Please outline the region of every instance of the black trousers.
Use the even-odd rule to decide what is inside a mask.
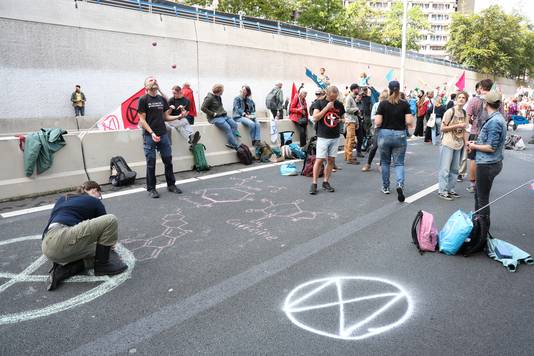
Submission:
[[[424,132],[424,116],[420,117],[417,117],[416,123],[416,127],[414,132],[414,136],[423,136]]]
[[[483,207],[489,203],[490,194],[493,182],[495,178],[501,171],[503,166],[502,161],[496,163],[490,164],[476,164],[476,175],[475,198],[475,211]],[[488,229],[490,224],[490,207],[488,206],[476,214],[486,217],[485,218],[487,223]]]
[[[363,119],[359,119],[359,126],[357,130],[356,131],[357,144],[356,145],[357,153],[361,153],[362,144],[366,134],[363,122]]]
[[[372,145],[369,150],[368,161],[367,160],[368,165],[371,165],[374,158],[378,149],[378,139],[379,129],[375,129],[375,133],[373,137],[372,138]]]
[[[279,113],[279,118],[277,119],[283,119],[283,110],[277,110],[271,109],[271,112],[274,118],[276,119],[276,117]]]
[[[304,147],[306,145],[307,141],[307,123],[303,125],[299,124],[300,123],[295,123],[296,126],[299,133],[300,139],[300,147]]]

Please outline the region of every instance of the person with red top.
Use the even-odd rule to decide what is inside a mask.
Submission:
[[[298,94],[294,96],[291,102],[289,110],[289,119],[293,121],[296,125],[299,132],[300,138],[300,146],[302,147],[306,146],[307,138],[308,112],[306,100],[307,93],[305,90],[301,90]]]
[[[182,93],[185,98],[189,100],[189,112],[186,118],[190,125],[194,124],[195,117],[197,116],[197,112],[193,93],[192,89],[190,88],[190,84],[187,82],[185,82],[182,87]]]

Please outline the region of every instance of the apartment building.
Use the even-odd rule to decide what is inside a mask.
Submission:
[[[427,17],[430,24],[430,29],[421,35],[420,42],[421,47],[419,52],[423,54],[435,56],[441,58],[447,58],[445,47],[448,40],[448,31],[452,18],[452,14],[458,11],[466,13],[472,12],[474,7],[474,0],[409,0],[409,7],[420,7]],[[374,8],[378,10],[386,11],[391,8],[392,4],[397,0],[368,0],[368,3]],[[355,0],[344,0],[345,6]]]

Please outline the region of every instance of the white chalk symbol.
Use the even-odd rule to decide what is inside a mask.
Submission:
[[[290,292],[286,298],[283,309],[287,317],[296,325],[310,332],[332,338],[347,340],[360,340],[383,333],[398,326],[407,320],[412,313],[413,308],[411,298],[401,286],[393,282],[381,278],[369,277],[330,277],[311,281],[298,286]],[[356,317],[352,315],[346,315],[346,310],[351,304],[370,301],[382,306],[364,312]],[[317,304],[314,300],[319,293],[336,297],[324,303]],[[367,286],[373,290],[382,290],[385,292],[366,295],[361,289]],[[309,318],[310,313],[321,312],[322,318]],[[324,316],[330,314],[334,318]],[[405,304],[407,310],[402,309]],[[400,305],[402,312],[398,311]],[[329,287],[334,290],[328,291]]]
[[[11,324],[47,316],[53,314],[87,303],[111,291],[123,283],[130,278],[135,264],[135,259],[132,253],[128,249],[117,243],[116,250],[128,267],[127,271],[121,274],[114,276],[101,276],[79,275],[68,279],[64,282],[87,283],[101,283],[95,287],[76,296],[48,306],[41,308],[6,314],[0,314],[0,325]],[[33,275],[32,273],[39,269],[43,264],[47,263],[47,259],[43,256],[41,256],[23,271],[17,274],[13,273],[0,272],[0,278],[8,279],[8,281],[0,285],[0,294],[10,287],[17,284],[22,283],[40,282],[44,283],[48,277],[47,275]],[[33,235],[0,241],[0,246],[32,240],[40,240],[42,235]]]

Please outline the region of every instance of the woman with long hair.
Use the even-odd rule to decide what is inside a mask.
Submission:
[[[236,123],[241,123],[250,130],[251,141],[253,146],[257,146],[261,142],[261,138],[260,125],[256,118],[256,113],[255,104],[251,97],[251,90],[248,85],[244,85],[240,91],[240,95],[235,98],[233,104],[233,112],[232,117]]]
[[[463,91],[456,95],[455,106],[444,113],[441,129],[443,134],[439,165],[438,182],[439,187],[438,190],[439,197],[446,200],[452,200],[461,196],[455,192],[456,176],[457,178],[463,147],[467,141],[466,130],[468,123],[467,115],[463,108],[469,97],[467,93]]]
[[[94,274],[98,276],[120,274],[128,268],[119,258],[110,258],[110,254],[113,253],[112,247],[118,242],[118,219],[113,215],[107,213],[105,208],[101,201],[101,189],[98,183],[91,181],[86,181],[78,188],[75,194],[68,194],[59,198],[55,204],[46,227],[43,233],[42,248],[43,254],[53,262],[47,283],[47,290],[51,291],[57,288],[62,281],[81,272],[86,268],[94,267]]]
[[[378,139],[378,143],[380,151],[382,179],[382,192],[385,194],[390,194],[390,166],[392,159],[394,163],[396,179],[396,189],[399,201],[404,203],[404,188],[405,180],[404,161],[407,145],[407,128],[412,127],[413,123],[413,119],[408,102],[401,99],[400,89],[400,85],[398,81],[391,81],[388,86],[389,90],[389,95],[388,99],[381,102],[378,106],[375,118],[376,127],[380,128]]]
[[[427,108],[428,107],[424,91],[421,89],[418,93],[418,99],[416,103],[416,109],[417,107],[416,114],[417,119],[416,122],[416,127],[414,132],[414,136],[423,136],[424,134],[424,119],[426,114]]]

